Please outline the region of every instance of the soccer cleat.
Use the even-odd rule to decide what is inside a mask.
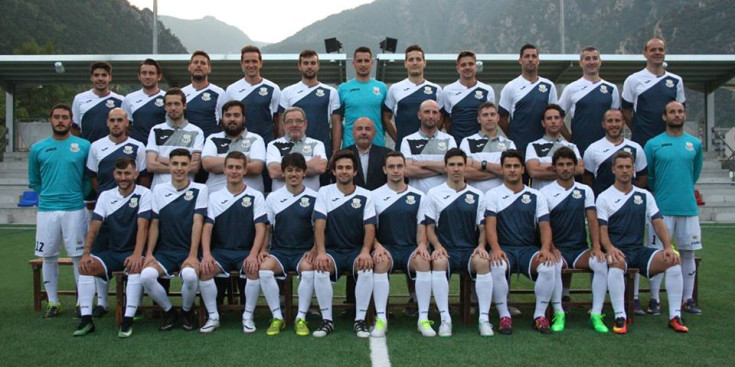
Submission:
[[[89,334],[95,331],[95,326],[94,324],[91,316],[84,316],[86,317],[82,317],[82,320],[78,326],[76,331],[73,334],[75,337],[88,335]]]
[[[334,324],[332,320],[328,320],[324,319],[326,320],[322,320],[322,322],[318,329],[314,331],[312,335],[315,337],[325,337],[327,336],[334,331]]]
[[[109,312],[108,311],[105,307],[98,305],[94,307],[92,311],[92,316],[95,318],[100,318],[107,314]]]
[[[660,301],[654,299],[650,299],[648,307],[646,311],[646,313],[651,314],[655,316],[660,315],[661,311]]]
[[[617,334],[627,334],[627,321],[624,317],[619,317],[615,319],[615,322],[613,328],[613,332]]]
[[[367,323],[363,320],[356,320],[353,325],[353,330],[358,338],[367,338],[370,336],[370,332]]]
[[[599,314],[591,314],[590,317],[590,324],[596,332],[601,333],[607,333],[609,330],[606,326],[603,321],[603,315]]]
[[[378,338],[385,337],[387,330],[387,321],[383,319],[378,319],[377,318],[376,323],[371,332],[370,336],[376,338]]]
[[[134,321],[134,317],[123,317],[120,328],[117,335],[120,338],[126,338],[131,336],[133,331],[132,326]]]
[[[434,330],[431,325],[433,325],[433,321],[427,320],[421,320],[423,321],[419,321],[417,325],[417,329],[423,336],[428,337],[432,337],[436,336],[436,332]]]
[[[43,318],[48,319],[54,318],[58,316],[60,312],[61,308],[61,304],[60,303],[56,303],[48,302],[46,306],[46,311],[43,316]]]
[[[266,333],[267,336],[272,336],[277,335],[285,328],[286,324],[283,319],[276,319],[274,318],[271,322],[270,326],[267,328]]]
[[[702,310],[698,308],[697,304],[695,303],[693,299],[688,299],[687,301],[682,304],[681,310],[691,314],[697,315],[701,315],[702,314]]]
[[[538,331],[542,334],[546,335],[552,333],[550,327],[549,320],[542,316],[535,318],[533,325],[532,326],[533,329]]]
[[[211,333],[220,326],[220,321],[216,319],[211,319],[211,318],[206,321],[205,325],[198,330],[202,333]]]
[[[139,308],[138,311],[137,309],[135,315],[133,318],[134,321],[140,321],[144,319],[145,319],[145,317],[143,313]]]
[[[669,321],[669,328],[673,329],[677,332],[684,333],[688,333],[689,331],[688,327],[684,326],[682,322],[682,320],[680,316],[676,316]]]
[[[308,336],[310,332],[308,328],[308,326],[305,320],[300,318],[296,319],[295,323],[294,328],[295,331],[298,336]]]
[[[553,318],[553,322],[551,326],[551,330],[554,332],[560,332],[564,330],[565,326],[565,313],[561,312],[562,313],[555,313]]]
[[[502,317],[499,322],[499,333],[506,335],[511,335],[513,331],[512,324],[512,319],[509,317]]]
[[[633,305],[634,309],[634,313],[637,315],[643,316],[647,314],[646,313],[642,308],[639,300],[638,299],[634,299],[634,303]]]
[[[479,332],[480,336],[485,337],[489,337],[494,335],[493,329],[493,325],[491,324],[487,321],[480,321],[478,325]]]
[[[173,329],[177,322],[179,316],[176,307],[172,307],[171,309],[165,312],[163,316],[164,320],[162,324],[159,328],[159,331],[169,331]]]
[[[508,306],[508,310],[511,315],[512,316],[514,317],[522,315],[522,312],[516,307],[512,306]]]
[[[182,311],[182,328],[187,331],[191,331],[195,329],[196,327],[196,323],[195,316],[193,310],[188,310],[190,311]]]
[[[247,334],[251,334],[255,332],[256,328],[252,319],[242,319],[242,326],[243,332]]]
[[[439,328],[438,333],[439,337],[448,337],[452,336],[452,326],[451,322],[447,321],[442,321]]]

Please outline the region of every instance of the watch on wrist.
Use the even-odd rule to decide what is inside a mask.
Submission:
[[[481,169],[482,171],[486,171],[487,169],[487,163],[489,163],[485,160],[484,159],[481,163]]]

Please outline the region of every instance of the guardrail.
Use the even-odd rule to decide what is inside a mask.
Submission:
[[[713,142],[715,150],[718,154],[721,160],[725,160],[731,162],[735,161],[735,149],[728,144],[725,137],[730,128],[716,127],[712,127],[713,138]]]

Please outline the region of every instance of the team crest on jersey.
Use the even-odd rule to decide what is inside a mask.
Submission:
[[[266,87],[261,87],[259,90],[258,94],[262,96],[266,96],[268,93],[268,91]]]
[[[465,202],[470,205],[475,203],[475,199],[473,195],[469,193],[465,195]]]
[[[624,151],[628,153],[631,153],[632,155],[632,152],[630,148],[628,147],[626,147],[622,149],[624,150]]]
[[[608,89],[606,85],[602,85],[600,88],[600,92],[604,94],[607,94],[608,93]]]
[[[249,149],[251,145],[250,140],[243,140],[241,144],[244,149]]]
[[[438,142],[437,147],[439,150],[443,151],[447,150],[447,143],[444,141],[440,142]]]
[[[572,193],[572,197],[575,199],[580,199],[582,196],[580,191],[575,189]]]
[[[323,97],[325,94],[323,89],[317,89],[316,93],[314,94],[318,97]]]
[[[528,194],[523,194],[521,200],[522,203],[525,204],[529,204],[531,201],[530,195]]]
[[[500,150],[505,151],[507,148],[506,144],[501,142],[500,141],[497,145],[497,149]]]
[[[640,195],[635,195],[633,200],[634,204],[639,205],[643,203],[643,201]]]
[[[123,149],[123,153],[127,154],[131,154],[133,153],[133,149],[132,146],[128,145],[126,145]]]
[[[154,103],[156,107],[161,107],[164,105],[164,101],[163,98],[157,98]]]
[[[479,90],[475,91],[475,98],[481,100],[484,98],[484,94],[483,91]]]
[[[372,91],[374,95],[379,96],[381,94],[380,89],[380,88],[376,86],[377,87],[373,87],[373,91]]]
[[[187,134],[182,136],[182,143],[187,144],[191,143],[191,136]]]
[[[246,196],[246,197],[243,198],[242,202],[242,206],[245,207],[250,207],[252,204],[251,198]]]
[[[106,107],[110,108],[114,108],[115,106],[115,104],[113,100],[109,99],[106,102]]]
[[[77,143],[73,143],[71,144],[70,145],[70,151],[75,153],[79,151],[79,145]]]
[[[415,196],[413,195],[408,195],[406,198],[406,204],[410,205],[414,205],[416,203]]]
[[[202,94],[202,100],[205,101],[210,101],[211,99],[211,94],[207,92],[206,92]]]
[[[674,83],[672,79],[667,79],[665,83],[666,86],[670,88],[673,88],[674,87]]]
[[[686,142],[685,147],[687,150],[691,151],[695,150],[694,149],[692,142]]]
[[[311,145],[304,145],[302,150],[304,154],[311,154],[312,150],[312,149]]]
[[[310,205],[310,201],[308,197],[302,197],[299,204],[301,207],[306,208]]]
[[[190,201],[194,198],[194,194],[193,191],[189,190],[185,193],[184,198],[186,201]]]
[[[132,197],[134,198],[131,198],[128,205],[132,208],[136,208],[138,205],[138,198],[136,197]]]
[[[428,94],[432,94],[432,90],[431,87],[427,86],[425,86],[424,89],[424,93],[428,95]]]
[[[545,84],[541,84],[538,89],[541,93],[545,93],[549,90],[548,89]]]
[[[359,209],[362,205],[360,199],[356,198],[353,198],[352,201],[351,206],[356,209]]]

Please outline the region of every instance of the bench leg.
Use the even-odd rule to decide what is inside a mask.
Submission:
[[[125,280],[126,276],[122,274],[115,274],[116,287],[116,291],[115,295],[116,299],[116,303],[115,320],[116,328],[120,327],[123,315],[123,311],[125,308],[125,303],[126,303],[124,290],[125,284]]]
[[[42,300],[41,281],[41,266],[37,265],[32,265],[33,277],[33,288],[34,306],[34,310],[37,312],[42,310],[41,304]]]
[[[472,304],[471,299],[472,285],[472,281],[469,275],[463,272],[460,275],[460,306],[462,314],[463,321],[465,325],[470,325],[470,312]]]
[[[285,319],[286,325],[290,325],[294,321],[293,314],[293,274],[287,274],[283,282],[283,289],[282,289],[284,296],[284,307],[283,314]]]
[[[698,299],[698,288],[699,270],[699,266],[702,259],[700,258],[695,258],[695,277],[693,291],[693,297],[695,304],[699,304]]]
[[[627,323],[631,326],[634,322],[635,313],[634,308],[634,295],[635,277],[635,273],[630,272],[626,272],[625,275],[626,286],[625,289],[625,306],[627,319]]]

